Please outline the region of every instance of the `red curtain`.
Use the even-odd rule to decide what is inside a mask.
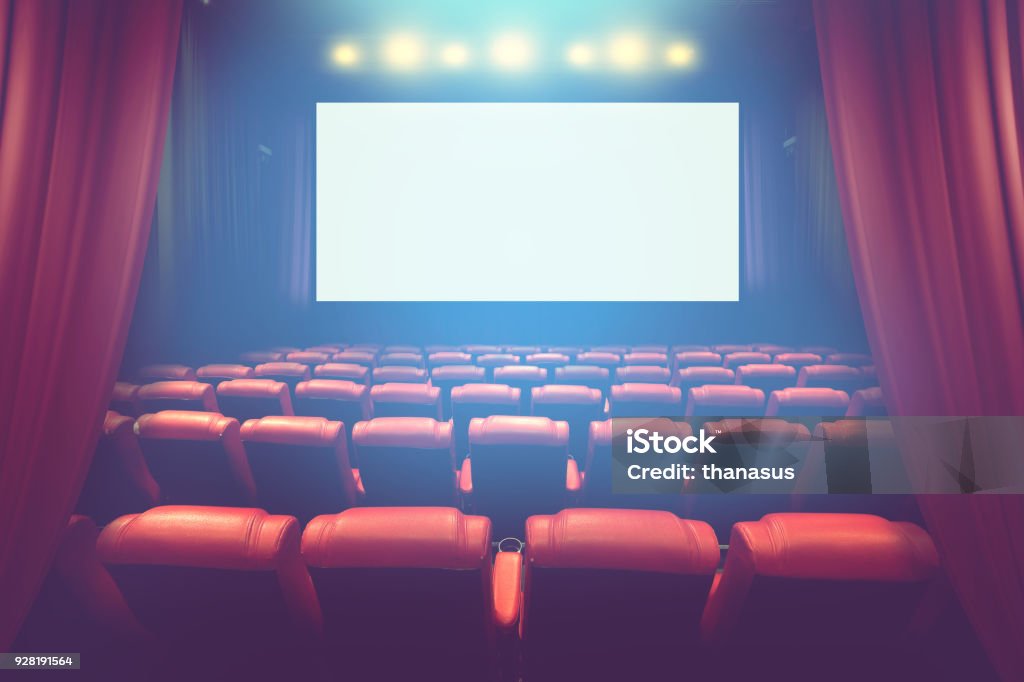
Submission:
[[[155,198],[177,47],[182,0],[0,0],[0,311],[0,556],[0,651],[8,648],[40,585],[87,470],[120,360],[138,284]]]
[[[869,339],[892,415],[1024,415],[1024,155],[1021,144],[1024,129],[1024,7],[1016,0],[815,0],[815,15],[823,84],[847,238]],[[959,598],[1002,678],[1024,680],[1024,507],[1020,496],[921,496],[920,504]],[[1007,456],[1021,456],[1020,443],[1013,443]]]

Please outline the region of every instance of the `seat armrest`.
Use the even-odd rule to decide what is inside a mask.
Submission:
[[[357,497],[360,500],[366,497],[366,492],[361,477],[360,472],[358,468],[352,468],[351,470],[355,485]]]
[[[464,496],[468,496],[472,495],[473,489],[471,467],[471,460],[467,457],[462,463],[460,474],[458,480],[460,493]]]
[[[582,481],[580,472],[576,460],[570,457],[567,461],[566,476],[566,489],[568,493],[576,493],[580,491]]]
[[[514,631],[518,622],[521,602],[522,555],[518,552],[499,552],[496,556],[492,574],[493,592],[493,608],[495,625],[499,630],[509,632]]]

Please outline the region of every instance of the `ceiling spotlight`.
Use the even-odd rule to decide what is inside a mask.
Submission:
[[[647,42],[641,35],[629,33],[617,36],[612,39],[609,46],[609,57],[612,64],[617,68],[625,70],[636,70],[645,66],[649,58],[649,47]]]
[[[461,68],[467,64],[469,57],[469,52],[465,45],[458,43],[451,43],[443,47],[441,51],[441,59],[444,65],[451,68]]]
[[[669,45],[665,52],[665,59],[669,66],[680,68],[686,67],[693,64],[696,58],[696,49],[692,44],[684,42],[676,42]]]
[[[424,55],[424,49],[421,41],[414,35],[404,33],[392,35],[386,39],[383,46],[383,60],[392,69],[404,71],[414,70],[421,65]]]
[[[358,49],[354,44],[348,43],[339,43],[332,49],[331,56],[333,62],[338,66],[346,68],[350,68],[358,64],[360,59],[360,54]]]
[[[530,43],[524,36],[516,34],[507,34],[496,38],[492,45],[491,55],[494,62],[499,68],[510,70],[518,70],[528,66],[532,58],[532,47]]]
[[[573,67],[584,68],[591,66],[595,60],[595,56],[593,48],[589,45],[584,43],[577,43],[570,46],[567,51],[566,56],[568,61]]]

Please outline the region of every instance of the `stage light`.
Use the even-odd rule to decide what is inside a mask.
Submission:
[[[528,66],[532,58],[532,47],[527,38],[518,34],[508,34],[497,37],[492,45],[491,54],[494,63],[500,68],[507,70],[518,70]]]
[[[665,52],[665,58],[668,65],[673,67],[680,68],[691,66],[694,62],[696,58],[696,49],[692,44],[684,42],[676,42],[669,45]]]
[[[340,43],[333,48],[331,54],[332,60],[336,65],[347,68],[350,68],[358,64],[360,60],[360,54],[359,50],[354,44],[348,43]]]
[[[469,52],[465,45],[458,43],[451,43],[444,46],[441,51],[441,59],[444,65],[450,68],[461,68],[467,64],[469,57]]]
[[[642,68],[647,64],[649,57],[649,45],[642,35],[631,33],[615,36],[611,41],[609,47],[609,58],[612,64],[617,68],[625,70],[637,70]]]
[[[403,71],[413,70],[421,66],[424,55],[423,45],[419,38],[414,35],[406,33],[401,33],[390,36],[385,40],[383,48],[383,60],[392,69]]]
[[[566,54],[568,62],[573,66],[579,68],[586,68],[592,65],[595,60],[595,56],[593,48],[589,45],[584,43],[577,43],[570,46]]]

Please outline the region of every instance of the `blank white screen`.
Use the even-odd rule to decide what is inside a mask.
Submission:
[[[739,290],[739,115],[737,103],[401,103],[318,103],[316,130],[316,295],[318,301],[737,301]]]

